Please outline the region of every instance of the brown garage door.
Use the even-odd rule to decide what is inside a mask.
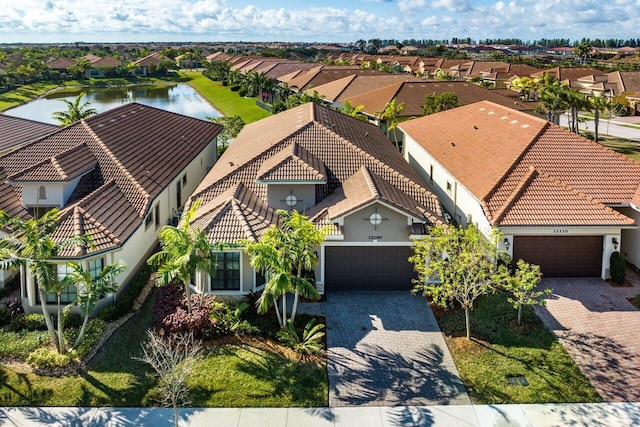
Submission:
[[[514,241],[514,260],[522,259],[530,263],[540,265],[543,275],[550,277],[599,277],[601,273],[602,255],[602,236],[565,236],[561,237],[551,236],[515,236]]]
[[[412,253],[412,247],[329,247],[325,247],[325,289],[329,291],[344,290],[408,290],[412,288],[412,279],[416,277],[412,264],[408,263],[408,258]]]

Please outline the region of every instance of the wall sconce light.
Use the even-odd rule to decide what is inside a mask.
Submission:
[[[510,242],[509,238],[507,238],[505,237],[503,242],[506,249],[508,251],[510,247]]]
[[[617,250],[619,243],[617,237],[613,237],[612,239],[612,243],[614,247],[614,250]]]

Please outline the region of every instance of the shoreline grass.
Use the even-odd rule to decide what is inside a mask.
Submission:
[[[183,74],[190,78],[187,83],[212,104],[221,114],[229,116],[236,115],[240,115],[246,124],[260,120],[271,115],[270,113],[255,105],[256,98],[252,98],[240,97],[237,92],[232,92],[228,87],[224,86],[219,82],[215,82],[204,76],[201,72],[193,71],[184,71]]]

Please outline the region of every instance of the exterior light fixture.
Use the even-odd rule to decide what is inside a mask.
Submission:
[[[612,243],[614,247],[614,251],[615,250],[617,251],[619,243],[617,237],[613,237],[612,239]]]
[[[509,238],[505,237],[503,242],[506,249],[508,251],[510,247],[510,243],[511,245]]]

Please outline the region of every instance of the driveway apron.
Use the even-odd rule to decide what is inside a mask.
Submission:
[[[635,283],[633,287],[613,287],[599,278],[552,278],[543,280],[543,286],[553,289],[545,307],[535,307],[536,311],[546,325],[556,336],[584,374],[606,402],[640,402],[640,312],[627,299],[640,293],[640,281],[634,273],[628,272],[627,276],[630,281]]]
[[[327,325],[329,406],[378,406],[456,404],[470,404],[470,401],[434,316],[425,299],[406,292],[333,292],[327,295],[325,302],[304,304],[300,312],[325,316]]]

